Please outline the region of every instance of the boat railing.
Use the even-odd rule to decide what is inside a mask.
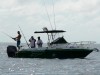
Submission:
[[[50,45],[48,46],[53,48],[55,47],[56,48],[91,48],[91,44],[93,44],[97,42],[89,41],[81,41],[79,42],[72,42],[64,44],[56,44]]]
[[[90,48],[91,46],[91,44],[95,44],[97,42],[91,41],[81,41],[79,42],[72,42],[67,45],[67,47],[74,48]]]

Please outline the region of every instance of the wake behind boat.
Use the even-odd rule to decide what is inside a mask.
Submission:
[[[91,53],[94,49],[95,48],[85,47],[83,42],[76,42],[70,43],[65,40],[63,36],[55,38],[57,37],[55,36],[59,33],[62,33],[66,31],[60,30],[49,30],[46,28],[44,28],[43,31],[37,31],[33,33],[46,33],[48,37],[48,42],[46,47],[36,48],[23,48],[19,50],[16,50],[18,49],[14,46],[8,46],[7,49],[7,53],[8,57],[23,58],[84,58]],[[86,42],[89,44],[92,42]]]

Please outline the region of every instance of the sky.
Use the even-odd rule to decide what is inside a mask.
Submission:
[[[39,35],[43,41],[43,42],[47,42],[47,38],[46,34],[34,34],[35,31],[41,31],[43,27],[47,27],[49,29],[47,30],[56,29],[60,30],[58,29],[67,31],[61,35],[69,42],[89,41],[94,41],[98,43],[100,43],[100,0],[0,0],[0,42],[16,42],[13,40],[8,36],[3,33],[5,33],[13,37],[16,37],[17,35],[17,31],[20,31],[20,29],[21,28],[22,32],[21,33],[22,35],[23,33],[25,37],[27,41],[28,41],[31,36],[35,36],[34,37],[36,40]],[[25,42],[23,35],[22,36],[21,42]],[[19,25],[21,27],[19,28],[18,25]]]

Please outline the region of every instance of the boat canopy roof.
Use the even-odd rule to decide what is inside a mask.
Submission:
[[[67,31],[61,30],[49,30],[47,31],[36,31],[33,33],[60,33],[65,32]]]
[[[63,38],[65,37],[58,37],[57,39],[53,40],[50,44],[50,45],[55,44],[62,44],[69,43]]]

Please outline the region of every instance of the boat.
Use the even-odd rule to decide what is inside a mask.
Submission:
[[[95,48],[92,48],[84,46],[84,43],[82,42],[76,42],[70,43],[65,40],[64,36],[62,36],[56,37],[57,34],[67,32],[63,30],[49,30],[45,27],[44,29],[43,27],[43,31],[36,31],[33,33],[46,33],[48,37],[48,42],[46,47],[37,48],[39,47],[33,48],[22,48],[19,50],[17,50],[16,46],[10,45],[7,47],[7,53],[8,57],[21,58],[57,58],[61,59],[70,58],[84,58],[90,54],[94,49]],[[87,43],[90,44],[90,42]]]

